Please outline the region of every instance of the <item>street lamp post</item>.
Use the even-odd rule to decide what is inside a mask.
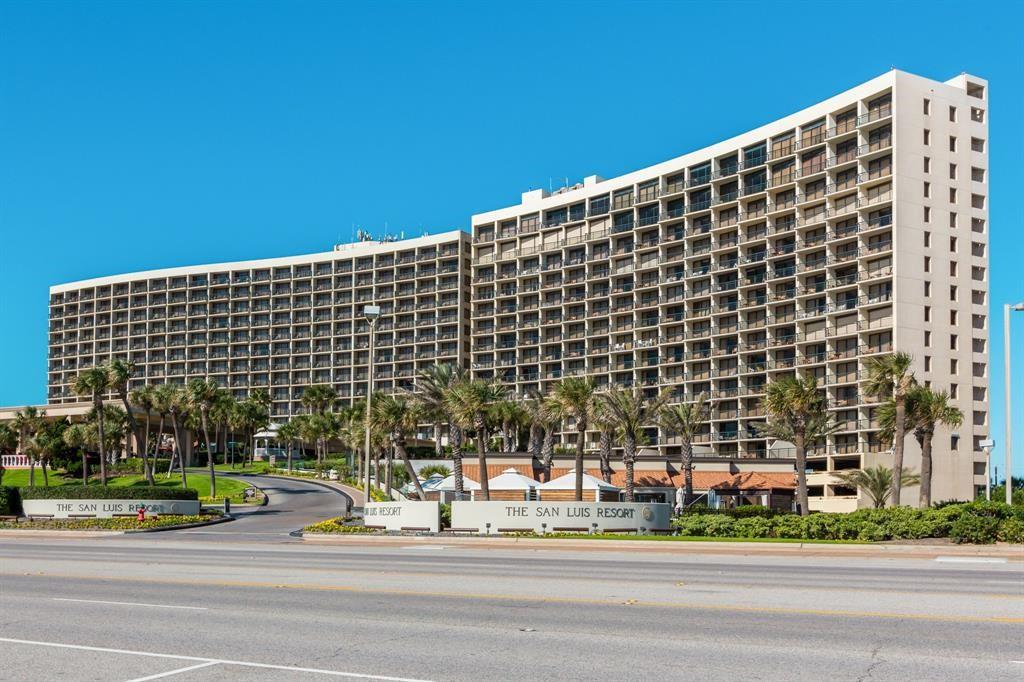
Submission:
[[[1015,304],[1004,304],[1004,335],[1005,407],[1005,498],[1006,504],[1012,504],[1012,452],[1011,401],[1011,352],[1010,311],[1024,311],[1024,302]]]
[[[984,451],[986,456],[985,465],[985,497],[986,501],[991,501],[991,474],[990,470],[991,462],[991,453],[996,444],[993,439],[984,439],[980,444]]]
[[[363,313],[369,324],[369,354],[367,395],[366,410],[364,426],[365,430],[364,455],[365,475],[365,499],[364,504],[371,501],[370,485],[371,437],[370,419],[372,403],[374,360],[374,346],[375,324],[381,313],[381,308],[377,305],[366,305],[363,309]]]

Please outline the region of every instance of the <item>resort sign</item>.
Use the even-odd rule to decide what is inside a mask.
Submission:
[[[22,502],[23,512],[28,517],[77,518],[108,518],[118,516],[135,516],[142,507],[147,514],[197,515],[200,511],[200,502],[195,500],[124,500],[102,499],[27,499]]]
[[[376,527],[385,529],[389,531],[420,531],[438,533],[440,528],[440,503],[435,501],[414,502],[379,502],[366,504],[364,510],[364,524],[368,527]]]
[[[544,502],[454,501],[452,505],[452,527],[461,530],[476,529],[478,533],[491,534],[521,532],[549,533],[554,532],[645,532],[664,531],[670,529],[671,505],[659,503],[573,502]]]

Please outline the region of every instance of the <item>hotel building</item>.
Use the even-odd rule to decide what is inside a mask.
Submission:
[[[893,70],[809,108],[723,142],[611,180],[593,176],[570,188],[526,192],[518,205],[472,216],[472,237],[460,231],[398,242],[358,242],[321,254],[134,273],[54,286],[50,291],[49,403],[77,403],[68,386],[78,371],[113,357],[130,358],[142,369],[134,384],[211,377],[240,397],[256,386],[269,390],[276,420],[300,414],[302,390],[310,384],[331,383],[347,400],[365,395],[371,363],[376,387],[388,391],[411,385],[417,369],[438,361],[465,364],[475,377],[498,379],[517,395],[545,392],[562,377],[589,376],[599,385],[672,391],[676,401],[707,395],[715,401],[712,419],[699,439],[702,461],[779,467],[793,451],[760,435],[761,399],[770,380],[797,372],[813,372],[826,390],[839,431],[810,458],[812,505],[820,509],[848,509],[858,504],[856,493],[841,485],[834,473],[892,460],[879,434],[878,401],[863,390],[868,358],[896,350],[910,352],[918,380],[949,391],[966,420],[956,431],[940,430],[935,445],[934,499],[970,498],[986,478],[980,442],[988,432],[988,84],[966,74],[943,83]],[[651,426],[646,456],[678,460],[679,442]],[[381,304],[373,362],[362,305]],[[907,439],[907,465],[919,470],[919,452],[912,436]],[[566,431],[560,441],[571,445],[576,434]]]
[[[495,377],[520,395],[546,391],[564,376],[589,376],[600,386],[643,387],[652,393],[668,388],[681,402],[705,393],[715,401],[712,419],[700,440],[704,456],[734,459],[792,457],[791,449],[776,447],[757,430],[765,415],[760,401],[770,380],[797,372],[812,372],[825,388],[839,430],[811,459],[811,492],[817,508],[846,509],[855,493],[841,485],[832,473],[892,461],[879,433],[878,401],[864,391],[868,358],[897,350],[913,354],[917,379],[951,392],[966,421],[953,435],[943,431],[936,437],[934,499],[970,498],[986,478],[980,441],[988,434],[988,251],[987,81],[966,75],[941,83],[894,70],[800,112],[712,146],[610,180],[590,175],[580,184],[551,193],[541,190],[524,193],[518,205],[473,216],[471,366],[476,377]],[[679,442],[651,426],[648,446],[675,461]],[[919,470],[920,456],[910,436],[906,464]]]
[[[465,319],[468,313],[469,236],[460,230],[426,237],[390,242],[355,242],[321,254],[167,269],[100,278],[50,288],[49,369],[49,404],[81,401],[69,388],[78,371],[117,357],[133,360],[141,371],[133,383],[184,383],[190,378],[209,377],[241,398],[254,388],[266,389],[272,400],[271,417],[282,420],[302,412],[301,395],[307,385],[333,384],[344,401],[367,395],[370,330],[361,308],[370,303],[381,306],[381,317],[376,321],[374,389],[389,390],[411,385],[418,369],[434,363],[464,363],[466,351]]]

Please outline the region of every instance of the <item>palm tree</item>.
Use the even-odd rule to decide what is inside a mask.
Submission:
[[[160,447],[163,442],[163,435],[166,418],[170,415],[171,406],[173,402],[177,389],[175,385],[169,384],[161,384],[153,387],[153,408],[159,416],[158,429],[154,443],[154,467],[156,461],[159,457]],[[176,440],[176,431],[172,435]],[[173,449],[172,451],[172,463],[173,461]]]
[[[12,424],[6,423],[0,423],[0,453],[12,451],[17,447],[18,439],[18,433]],[[0,460],[0,483],[1,485],[5,471],[2,462]]]
[[[876,509],[883,508],[894,489],[893,470],[880,465],[873,467],[840,473],[835,475],[845,484],[856,488],[866,494]],[[902,473],[902,482],[904,486],[911,486],[920,482],[920,478],[911,471],[907,470]]]
[[[907,426],[912,429],[921,451],[921,465],[919,506],[926,507],[931,506],[932,442],[936,427],[939,424],[955,428],[962,424],[964,416],[961,410],[949,403],[950,395],[945,391],[935,391],[929,387],[914,384],[907,394],[906,401]],[[881,429],[881,435],[885,438],[893,438],[895,426],[895,401],[891,399],[878,408],[878,416]]]
[[[573,421],[577,432],[575,463],[575,501],[582,501],[582,493],[585,441],[586,432],[594,409],[596,389],[595,383],[591,378],[577,377],[569,377],[556,384],[547,401],[549,412],[559,423]]]
[[[450,388],[446,396],[446,402],[452,422],[464,429],[473,429],[476,436],[480,477],[481,495],[485,501],[489,500],[489,494],[486,449],[487,416],[490,405],[505,397],[504,389],[492,381],[478,379],[461,381]],[[457,471],[461,469],[461,463],[456,462]]]
[[[808,446],[834,432],[836,428],[831,422],[826,399],[813,375],[808,374],[802,377],[791,376],[780,378],[768,384],[764,404],[768,420],[760,429],[766,436],[790,442],[794,445],[797,477],[797,502],[801,515],[809,515],[806,470],[806,455]]]
[[[113,359],[105,367],[108,377],[108,387],[117,393],[127,417],[127,421],[131,434],[140,450],[143,463],[144,476],[150,485],[154,484],[153,478],[146,449],[146,445],[129,401],[129,381],[136,372],[135,362],[118,359]]]
[[[207,449],[210,484],[210,498],[216,498],[216,481],[213,448],[209,433],[210,414],[217,402],[220,391],[215,381],[208,379],[194,379],[187,384],[188,400],[194,413],[198,413]]]
[[[433,424],[435,447],[435,454],[439,457],[443,454],[442,437],[442,425],[447,424],[448,428],[449,440],[453,440],[452,425],[445,408],[445,399],[446,391],[454,384],[464,379],[465,371],[463,367],[446,363],[431,365],[420,370],[417,377],[415,392],[420,403],[424,418]]]
[[[18,454],[28,457],[30,465],[29,478],[29,486],[34,486],[35,458],[27,452],[30,439],[40,427],[45,417],[45,412],[41,412],[34,406],[28,406],[16,412],[12,425],[17,434],[17,448]]]
[[[104,426],[103,395],[109,388],[109,375],[102,367],[93,367],[82,372],[73,380],[72,389],[77,395],[90,397],[97,416],[98,442],[100,461],[100,469],[101,485],[105,487],[107,483],[106,456]]]
[[[526,421],[529,431],[527,450],[534,459],[540,460],[542,452],[546,418],[543,398],[540,393],[534,390],[522,404],[526,414]]]
[[[147,384],[131,391],[129,398],[131,404],[145,411],[145,421],[144,432],[141,444],[141,453],[143,460],[144,471],[149,485],[155,485],[152,469],[149,458],[150,417],[156,402],[156,388],[152,385]],[[156,459],[154,454],[154,465]]]
[[[882,399],[891,398],[894,403],[893,448],[893,492],[891,502],[892,506],[899,506],[901,502],[902,476],[906,427],[906,401],[907,393],[916,382],[911,369],[912,357],[903,351],[870,358],[867,363],[868,377],[865,389],[868,393]]]
[[[655,422],[657,416],[669,399],[671,393],[666,390],[652,397],[648,396],[642,389],[614,389],[597,394],[598,410],[611,425],[615,432],[621,435],[623,442],[623,460],[626,470],[626,483],[625,502],[633,502],[635,489],[634,470],[638,445],[645,436],[645,427]]]
[[[224,443],[225,462],[228,461],[227,453],[229,448],[231,422],[239,402],[227,391],[219,391],[210,410],[210,419],[214,426],[214,441],[216,448],[220,450],[220,434],[223,433]]]
[[[684,476],[684,509],[692,503],[693,495],[693,441],[700,428],[708,423],[712,406],[703,392],[691,403],[681,403],[665,407],[659,416],[659,423],[666,432],[674,434],[680,438],[681,450],[681,466]]]
[[[504,398],[491,405],[490,416],[499,427],[502,444],[502,453],[512,453],[517,444],[517,438],[519,429],[527,420],[526,410],[517,402],[508,398]]]
[[[173,469],[176,459],[181,470],[182,480],[182,486],[187,488],[187,476],[184,458],[185,457],[184,448],[185,443],[183,436],[186,429],[186,424],[191,418],[191,406],[185,388],[179,385],[164,384],[160,387],[163,391],[159,392],[160,400],[166,400],[166,408],[170,417],[174,436],[174,448],[168,469],[168,478]]]
[[[415,403],[404,397],[381,393],[373,395],[370,419],[371,428],[377,430],[386,435],[391,445],[402,461],[420,500],[425,500],[425,495],[416,473],[411,464],[406,449],[406,434],[415,432],[419,419],[418,409]],[[378,484],[381,478],[378,472]]]
[[[81,423],[71,425],[63,434],[64,443],[69,447],[80,451],[82,460],[82,482],[84,486],[88,483],[88,465],[86,452],[86,448],[89,443],[88,425]]]
[[[54,456],[58,455],[62,450],[64,445],[63,435],[68,426],[65,420],[43,424],[29,442],[29,449],[40,463],[44,479],[44,486],[49,487],[47,468]]]
[[[614,417],[606,408],[599,393],[592,420],[592,425],[596,427],[599,433],[599,439],[598,452],[602,477],[605,482],[611,483],[613,474],[611,459],[617,427],[617,423]]]
[[[337,405],[338,395],[334,388],[325,384],[312,385],[302,393],[301,403],[314,415],[322,415],[333,409]],[[315,450],[318,463],[322,460],[322,454],[326,454],[327,445],[324,440],[327,428],[320,428],[321,435],[314,441]],[[321,423],[321,427],[326,426]]]
[[[294,421],[290,421],[278,427],[276,438],[286,443],[287,449],[287,469],[290,474],[293,469],[293,441],[298,438],[298,426]]]

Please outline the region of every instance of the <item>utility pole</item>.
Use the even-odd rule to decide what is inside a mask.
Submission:
[[[1005,390],[1005,500],[1007,504],[1012,504],[1012,449],[1011,372],[1011,346],[1010,315],[1011,311],[1024,311],[1024,303],[1004,304],[1004,364],[1005,378],[1004,382]]]
[[[364,505],[371,501],[370,485],[371,431],[370,423],[372,402],[374,367],[374,346],[375,324],[381,313],[380,305],[366,305],[363,309],[363,313],[369,324],[369,351],[367,392],[366,413],[364,422],[365,432],[364,454],[365,458],[365,496]],[[378,473],[378,485],[379,483],[379,471]]]

